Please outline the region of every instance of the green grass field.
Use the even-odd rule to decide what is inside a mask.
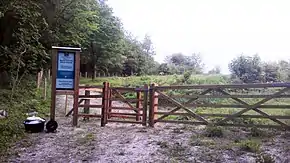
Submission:
[[[217,75],[200,75],[190,76],[190,78],[185,82],[187,83],[181,83],[184,78],[184,76],[182,75],[170,75],[166,76],[141,76],[121,77],[106,77],[96,78],[93,82],[92,79],[81,78],[80,84],[97,85],[102,85],[105,81],[110,83],[112,87],[116,86],[120,86],[131,87],[141,86],[145,84],[157,83],[159,85],[170,85],[191,84],[224,84],[229,82],[228,77],[229,76]]]

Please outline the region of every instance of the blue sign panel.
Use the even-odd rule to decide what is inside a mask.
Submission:
[[[57,57],[57,65],[56,84],[56,89],[61,90],[73,90],[74,88],[75,70],[75,53],[73,52],[65,52],[59,51]]]

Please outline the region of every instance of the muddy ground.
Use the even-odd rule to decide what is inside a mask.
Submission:
[[[64,117],[64,96],[57,96],[57,120],[59,127],[56,133],[44,133],[28,134],[28,138],[18,142],[12,150],[13,155],[9,158],[9,162],[49,162],[53,163],[58,162],[62,163],[73,162],[127,163],[131,163],[142,162],[147,163],[152,162],[233,162],[246,163],[257,162],[263,158],[270,161],[290,163],[290,134],[287,132],[271,130],[265,130],[263,135],[253,138],[250,134],[249,130],[236,128],[237,129],[227,128],[223,128],[223,135],[220,137],[206,137],[205,127],[197,126],[170,124],[156,124],[155,128],[143,127],[140,125],[109,123],[104,127],[100,127],[100,121],[95,119],[85,122],[80,117],[79,127],[72,127],[72,117]],[[70,102],[70,108],[73,103]]]

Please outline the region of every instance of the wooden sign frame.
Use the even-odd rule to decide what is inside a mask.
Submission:
[[[73,95],[74,99],[73,106],[74,110],[73,119],[73,126],[76,126],[78,122],[78,98],[79,94],[80,66],[80,56],[81,48],[61,47],[52,46],[52,69],[51,98],[50,119],[55,121],[56,94],[57,95]],[[64,65],[60,65],[61,62]]]

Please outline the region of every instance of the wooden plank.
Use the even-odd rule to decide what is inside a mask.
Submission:
[[[164,119],[164,118],[177,111],[181,109],[181,107],[176,107],[176,108],[172,110],[166,114],[158,118],[158,120]],[[189,104],[197,100],[198,100],[198,98],[195,98],[191,99],[184,104],[184,105]],[[212,89],[208,89],[204,91],[200,94],[203,95],[204,95],[212,91]]]
[[[251,84],[226,84],[222,85],[216,84],[212,84],[206,85],[208,84],[198,85],[192,85],[182,86],[178,85],[166,86],[158,86],[157,85],[156,90],[166,90],[171,89],[169,90],[176,89],[207,89],[212,88],[210,89],[227,88],[241,88],[239,89],[246,88],[265,88],[282,87],[290,87],[290,83],[255,83]]]
[[[212,114],[203,113],[199,114],[200,116],[207,117],[226,117],[232,115],[230,114]],[[268,117],[261,115],[241,115],[237,117],[242,118],[261,118],[265,119],[263,118],[268,118]],[[279,119],[290,119],[290,116],[276,115],[271,115],[271,117]],[[189,116],[189,114],[188,113],[184,113],[177,112],[170,114],[172,115],[185,116]],[[163,115],[167,113],[169,112],[157,112],[154,114]]]
[[[193,112],[189,109],[184,106],[177,101],[173,99],[172,99],[168,96],[157,90],[157,91],[159,94],[160,95],[166,98],[167,98],[167,100],[172,102],[176,104],[177,106],[182,108],[188,112],[190,114],[197,119],[206,123],[208,123],[208,121],[202,117]]]
[[[114,112],[109,113],[112,115],[126,115],[135,116],[139,115],[137,116],[141,116],[144,114],[138,113],[140,114],[134,113],[128,113]]]
[[[248,108],[245,109],[234,114],[233,114],[230,116],[218,122],[218,124],[221,124],[229,120],[233,119],[233,118],[243,114],[244,113],[250,110],[255,109],[261,105],[262,104],[274,98],[276,97],[274,96],[278,96],[283,93],[289,90],[290,88],[285,88],[273,94],[273,96],[271,97],[266,98],[260,101],[253,105],[249,105]],[[285,124],[281,122],[282,123],[278,122],[276,123],[281,123],[279,124],[286,126],[284,125],[289,126]],[[269,118],[272,120],[273,120],[270,116]]]
[[[135,116],[131,116],[119,115],[111,115],[111,118],[119,118],[120,120],[120,118],[124,120],[129,119],[135,120],[137,118]]]
[[[112,87],[110,88],[116,91],[128,91],[135,92],[135,90],[136,88],[120,87]]]
[[[88,104],[82,104],[77,107],[83,107],[96,108],[102,108],[103,106],[104,105],[100,105]]]
[[[87,114],[78,114],[79,117],[86,117],[86,118],[90,117],[101,118],[101,115]]]
[[[112,122],[121,123],[127,123],[138,124],[142,124],[142,122],[138,121],[126,121],[118,120],[108,119],[108,122]]]
[[[136,111],[141,110],[143,109],[139,109],[134,107],[135,108],[127,107],[109,107],[109,109],[110,109],[114,110],[112,109],[119,110],[127,110]]]
[[[112,98],[109,100],[113,101],[117,101],[126,102],[134,102],[143,101],[143,99],[138,99],[140,100],[136,99],[125,99],[125,100],[121,98]]]
[[[248,106],[236,104],[184,104],[185,107],[194,107],[194,108],[199,107],[203,107],[220,108],[248,108]],[[259,108],[270,109],[290,109],[290,105],[260,105]],[[171,105],[169,104],[165,104],[167,105],[158,105],[161,106],[176,106],[172,104]]]
[[[81,85],[80,84],[79,89],[90,89],[98,88],[102,89],[104,87],[101,85]],[[98,90],[99,89],[97,89],[97,90]]]
[[[74,91],[70,91],[60,90],[56,90],[55,93],[55,95],[74,95]]]
[[[258,109],[257,108],[260,105],[264,103],[264,102],[261,103],[262,100],[261,99],[260,103],[257,107],[248,109],[251,110],[251,109],[267,117],[273,121],[283,126],[289,127],[288,125],[282,122],[277,119],[276,119],[264,112]],[[231,98],[234,100],[241,103],[241,104],[245,104],[244,105],[249,107],[252,105],[250,105],[242,100],[241,100],[237,98]],[[280,91],[276,93],[276,96],[279,96],[280,94],[285,92],[289,90],[290,88],[285,88]],[[273,96],[266,98],[264,100],[266,102],[274,98],[272,97],[275,97],[275,94],[273,94]],[[218,91],[224,94],[228,95],[228,93],[220,89]],[[245,110],[247,110],[246,108]],[[230,115],[229,117],[231,117]]]
[[[85,99],[94,98],[101,98],[104,96],[100,95],[79,95],[79,98],[87,98]]]
[[[261,95],[263,94],[259,95],[242,95],[238,94],[240,95],[174,95],[169,97],[174,98],[184,98],[188,99],[189,98],[264,98],[271,97],[271,95]],[[290,96],[290,95],[280,95],[276,97],[274,98],[289,98]]]

